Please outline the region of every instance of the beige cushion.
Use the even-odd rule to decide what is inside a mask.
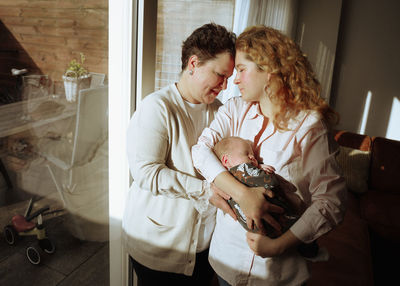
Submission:
[[[362,193],[368,191],[368,176],[370,157],[370,151],[360,151],[360,150],[342,146],[340,146],[340,151],[336,159],[341,167],[343,171],[343,175],[346,181],[347,186],[350,191],[357,193]]]

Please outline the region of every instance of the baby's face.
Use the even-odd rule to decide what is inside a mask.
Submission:
[[[258,166],[258,163],[254,155],[253,149],[252,148],[249,142],[244,140],[236,140],[231,143],[232,145],[230,149],[231,151],[229,155],[228,153],[228,158],[229,168],[244,163],[250,163],[254,165],[254,166]]]

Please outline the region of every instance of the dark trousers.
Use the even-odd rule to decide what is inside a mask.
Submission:
[[[218,280],[218,282],[219,286],[231,286],[230,284],[221,277],[219,276],[217,276]]]
[[[208,250],[198,253],[197,252],[195,266],[192,276],[188,276],[181,274],[153,270],[141,264],[135,260],[130,256],[130,261],[136,274],[137,278],[138,285],[133,286],[155,286],[162,285],[185,286],[206,286],[211,285],[211,281],[214,275],[214,272],[210,265],[208,261]]]

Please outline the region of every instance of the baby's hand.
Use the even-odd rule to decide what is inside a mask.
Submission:
[[[274,167],[270,165],[260,164],[260,168],[265,171],[265,172],[269,174],[273,174],[275,173],[275,169]]]

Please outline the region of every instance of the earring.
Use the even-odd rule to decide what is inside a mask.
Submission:
[[[191,75],[193,75],[193,70],[190,70],[189,73]]]
[[[270,100],[272,92],[272,91],[270,86],[269,84],[265,86],[264,89],[265,94]]]

